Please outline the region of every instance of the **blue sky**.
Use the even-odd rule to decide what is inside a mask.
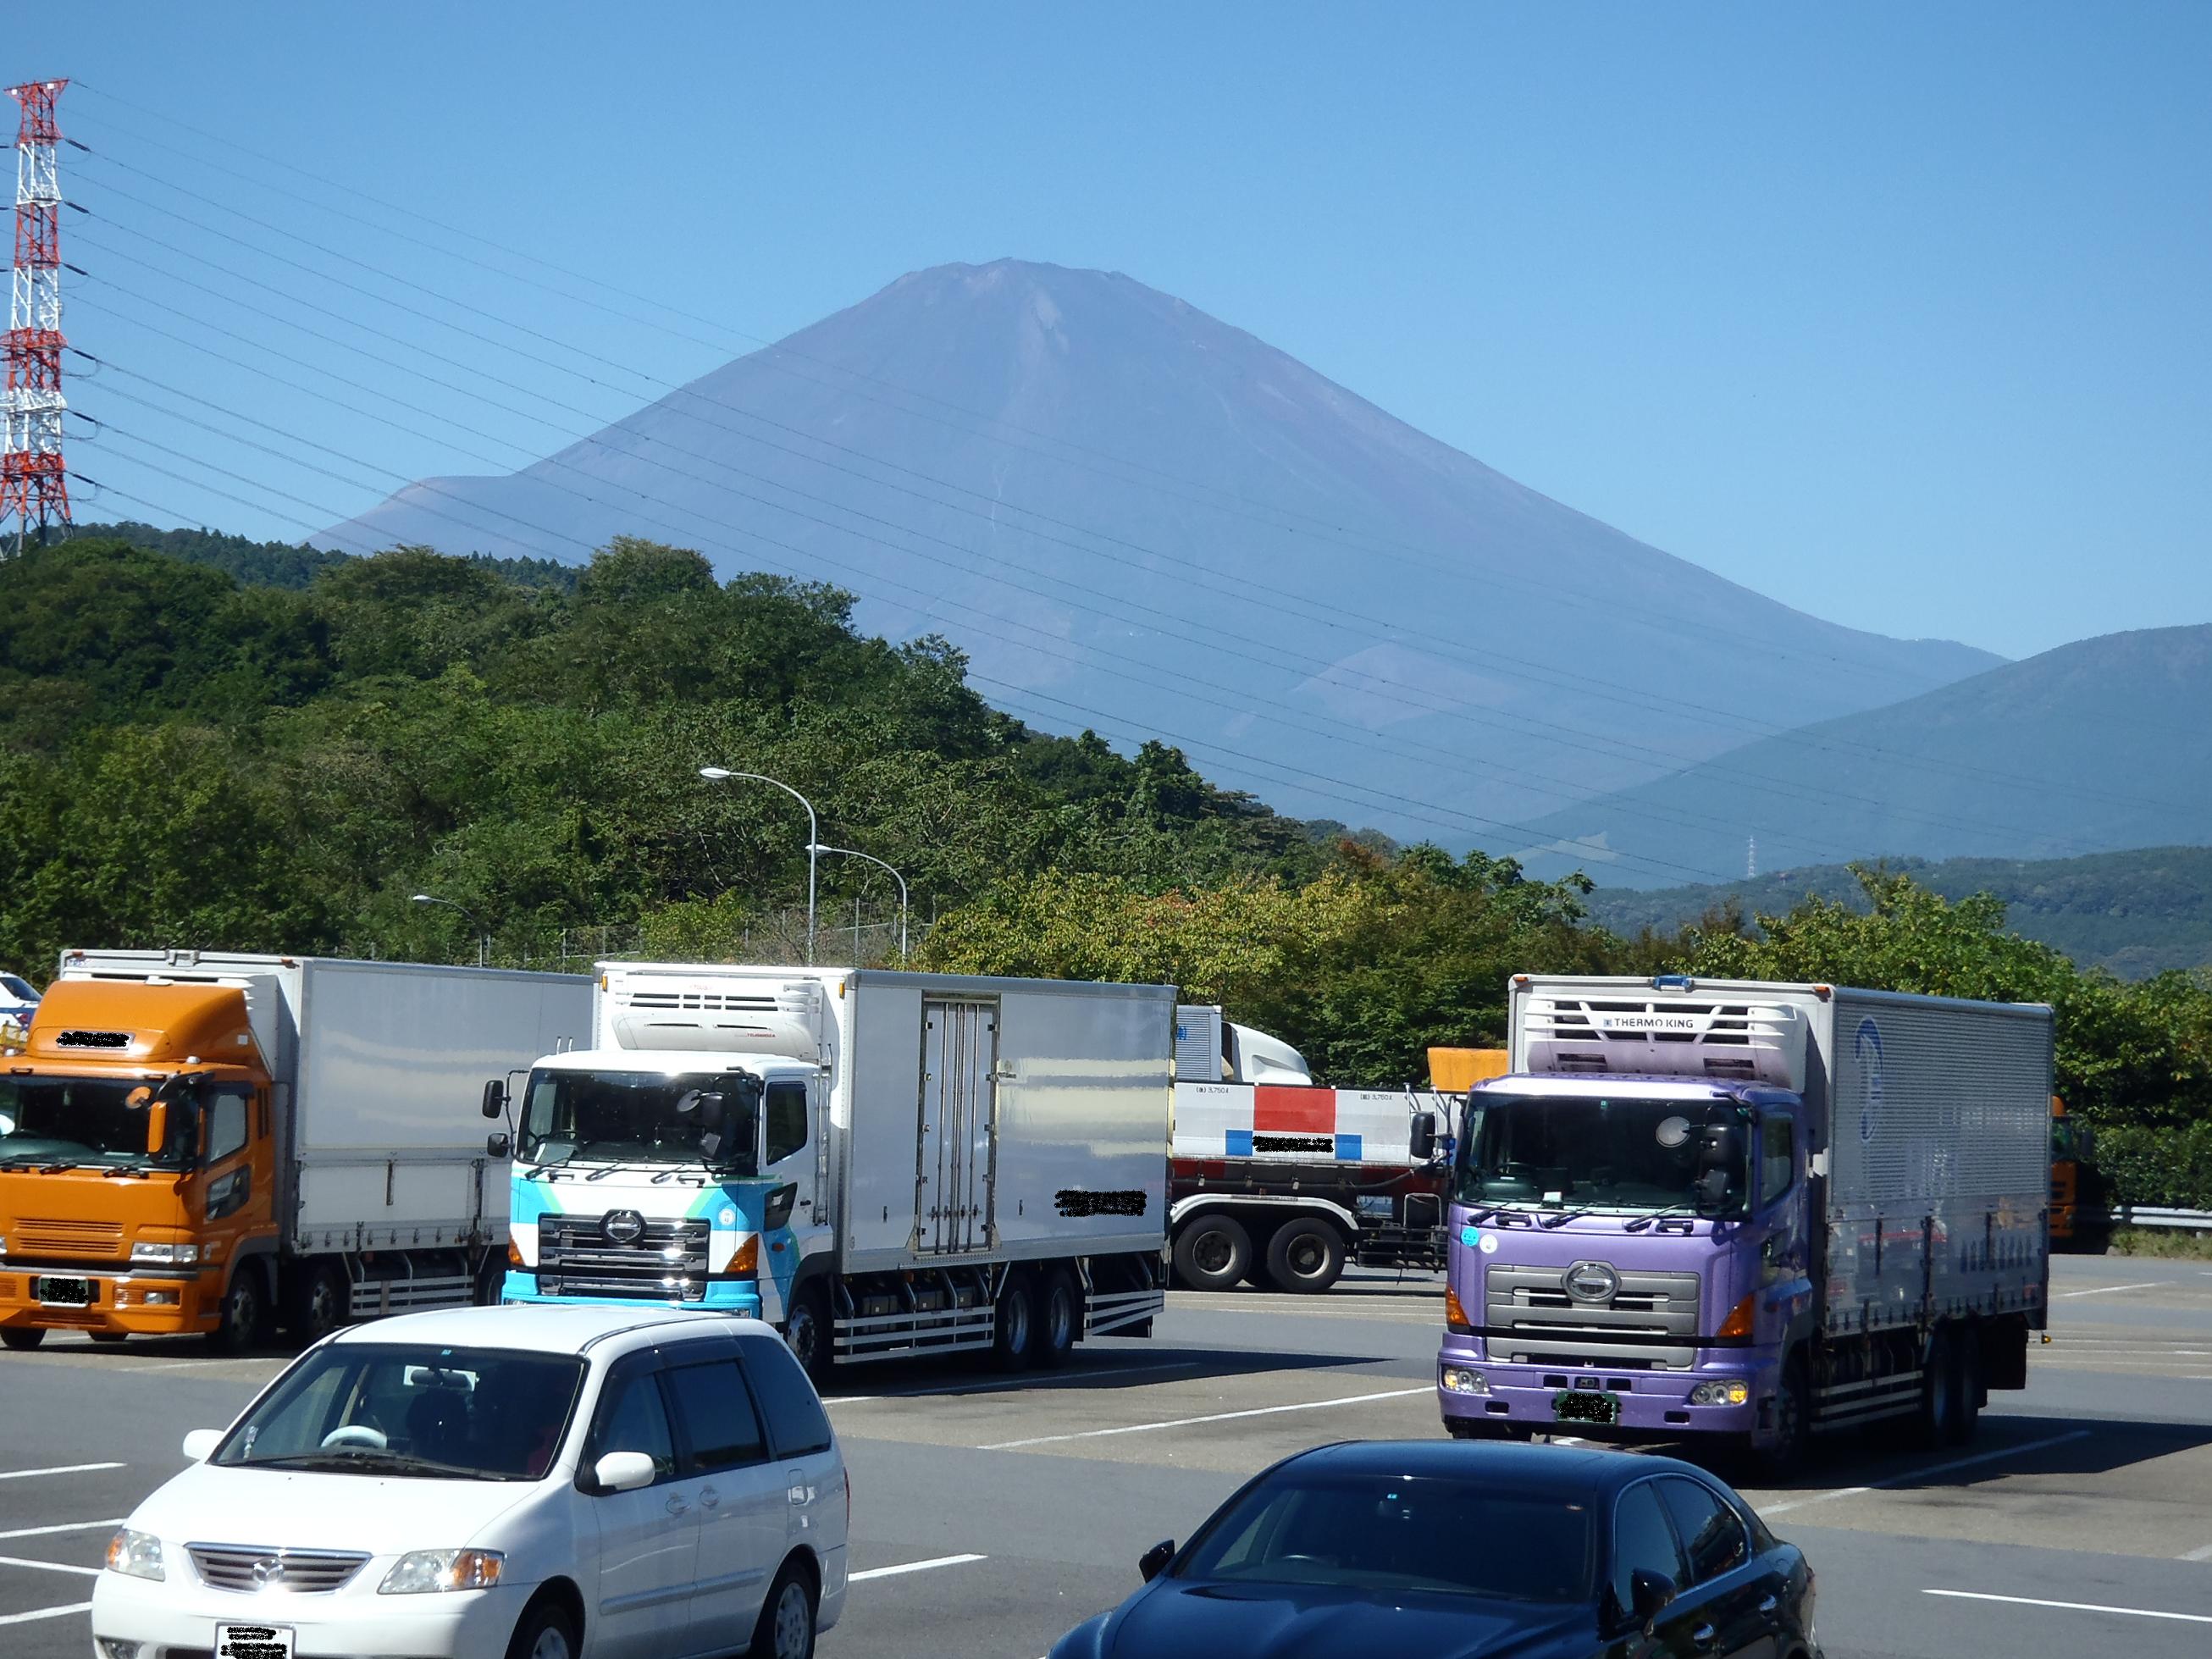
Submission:
[[[2212,432],[2207,205],[2212,199],[2212,8],[2176,6],[1216,7],[758,9],[538,4],[178,7],[76,3],[10,15],[7,77],[77,76],[62,104],[67,190],[92,211],[65,221],[70,337],[110,366],[70,390],[110,431],[70,459],[113,491],[80,515],[153,517],[287,538],[368,505],[404,477],[509,467],[921,265],[1009,255],[1121,270],[1240,325],[1504,472],[1664,548],[1820,616],[1896,635],[1945,635],[2016,656],[2096,632],[2212,619],[2212,562],[2203,556]],[[652,298],[617,318],[515,279],[574,283],[435,228],[435,220]],[[471,337],[453,323],[549,356],[574,343],[636,367],[585,380]],[[362,269],[364,261],[535,332],[483,323]],[[255,157],[417,209],[413,221]],[[425,379],[454,377],[497,401],[463,404]],[[211,403],[270,422],[226,437]],[[459,415],[469,432],[395,409],[394,398]]]

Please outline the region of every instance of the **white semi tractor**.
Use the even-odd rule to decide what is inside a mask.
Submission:
[[[1164,1303],[1173,1063],[1172,988],[854,969],[610,962],[599,967],[591,1046],[539,1059],[518,1091],[496,1079],[485,1089],[485,1114],[508,1117],[514,1153],[507,1301],[669,1304],[753,1315],[776,1324],[817,1376],[833,1363],[989,1349],[1006,1369],[1056,1364],[1087,1334],[1147,1334]]]

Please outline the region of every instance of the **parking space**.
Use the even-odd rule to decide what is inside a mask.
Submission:
[[[979,1364],[853,1369],[827,1395],[853,1471],[853,1589],[844,1622],[822,1643],[824,1658],[887,1653],[1036,1658],[1060,1632],[1136,1586],[1135,1558],[1160,1538],[1182,1536],[1244,1478],[1279,1456],[1327,1440],[1437,1434],[1430,1382],[1441,1295],[1436,1282],[1365,1275],[1322,1297],[1175,1293],[1153,1339],[1089,1344],[1064,1370],[1007,1379]],[[1831,1656],[1998,1654],[2065,1644],[2148,1656],[2203,1652],[2212,1634],[2212,1270],[2069,1257],[2056,1269],[2053,1341],[2032,1356],[2033,1387],[1998,1401],[1971,1449],[1929,1459],[1866,1439],[1834,1444],[1790,1487],[1749,1493],[1778,1530],[1805,1545],[1820,1576],[1821,1637]],[[187,1428],[224,1421],[285,1363],[281,1354],[219,1361],[183,1344],[100,1348],[58,1340],[40,1352],[0,1358],[7,1431],[0,1447],[0,1651],[39,1659],[85,1650],[84,1606],[110,1529],[179,1462],[176,1444]]]

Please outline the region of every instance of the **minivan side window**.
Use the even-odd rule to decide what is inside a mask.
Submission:
[[[1747,1534],[1741,1519],[1712,1492],[1700,1483],[1684,1477],[1668,1475],[1656,1482],[1680,1536],[1692,1571],[1691,1583],[1702,1584],[1735,1569],[1748,1559]]]
[[[826,1451],[834,1443],[831,1425],[805,1373],[783,1341],[771,1336],[749,1336],[738,1338],[744,1369],[765,1417],[775,1457],[791,1458]]]
[[[764,1164],[772,1165],[804,1148],[808,1138],[807,1110],[805,1085],[799,1082],[769,1083],[764,1098],[765,1136]]]
[[[657,1374],[648,1366],[641,1366],[613,1382],[601,1406],[583,1465],[587,1473],[600,1457],[617,1451],[643,1452],[653,1459],[659,1480],[672,1477],[676,1468],[675,1448]]]
[[[665,1373],[685,1443],[685,1473],[695,1475],[761,1462],[767,1454],[750,1390],[735,1358],[724,1358],[681,1366]]]

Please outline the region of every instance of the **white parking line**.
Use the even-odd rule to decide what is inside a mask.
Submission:
[[[37,1468],[0,1471],[0,1480],[114,1469],[125,1467],[122,1462],[104,1462]]]
[[[2015,1457],[2087,1437],[2090,1432],[2085,1429],[1924,1468],[1864,1485],[1816,1493],[1778,1504],[1759,1506],[1761,1516],[1782,1514],[1815,1504],[1918,1482],[1930,1476],[2006,1458]]]
[[[2177,1558],[2183,1561],[2199,1562],[2212,1561],[2212,1545],[2209,1545],[2187,1552]]]
[[[34,1527],[0,1532],[0,1540],[52,1534],[68,1532],[109,1528],[122,1525],[122,1519],[98,1520]]]
[[[848,1582],[855,1582],[911,1573],[988,1559],[984,1554],[964,1553],[911,1563],[855,1571],[848,1574]]]
[[[1922,1592],[1934,1596],[1978,1601],[2053,1609],[2081,1611],[2212,1625],[2212,1614],[2191,1613],[1956,1590],[1928,1589]]]
[[[1426,1384],[1416,1388],[1231,1412],[991,1443],[980,1446],[977,1449],[1005,1449],[1194,1425],[1228,1420],[1364,1403],[1434,1393],[1435,1384]]]
[[[87,1603],[61,1605],[0,1616],[0,1626],[14,1625],[89,1612],[93,1604]]]
[[[0,1555],[0,1565],[49,1571],[96,1577],[103,1569],[23,1558]]]
[[[2060,1292],[2060,1297],[2074,1297],[2163,1286],[2172,1281],[2148,1281],[2141,1283],[2089,1288]]]

